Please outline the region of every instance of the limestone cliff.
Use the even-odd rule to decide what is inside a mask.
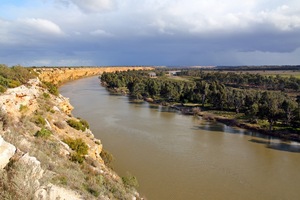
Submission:
[[[91,76],[100,75],[104,72],[114,72],[118,71],[137,70],[148,70],[155,69],[152,67],[75,67],[71,68],[63,67],[58,67],[56,68],[36,68],[35,71],[39,73],[39,77],[44,81],[50,82],[54,84],[58,84],[59,85],[68,81],[75,80],[84,77]]]
[[[56,199],[140,199],[139,195],[134,188],[127,187],[118,175],[105,165],[101,157],[102,145],[100,140],[94,138],[93,134],[89,129],[78,130],[67,123],[71,120],[80,121],[71,114],[73,108],[67,99],[61,95],[56,96],[51,94],[43,86],[38,78],[31,80],[25,85],[12,89],[8,89],[5,93],[0,96],[1,109],[0,116],[0,199],[37,199],[41,200]],[[72,148],[66,140],[70,138],[75,141],[79,140],[83,143],[87,145],[88,149],[87,153],[83,155],[84,161],[80,164],[78,158],[77,149]],[[54,79],[58,81],[62,79]]]

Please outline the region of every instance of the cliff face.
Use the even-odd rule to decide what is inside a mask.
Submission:
[[[100,75],[104,72],[114,72],[118,71],[137,70],[150,70],[155,68],[149,67],[78,67],[74,68],[38,68],[34,70],[39,73],[39,76],[41,80],[53,83],[53,84],[57,84],[59,85],[68,81],[75,80],[80,78],[89,76]]]
[[[0,102],[1,106],[0,115],[0,199],[101,199],[140,199],[139,194],[132,188],[126,186],[118,175],[105,165],[101,155],[102,147],[101,140],[95,139],[90,129],[78,130],[70,126],[67,122],[71,120],[76,121],[80,120],[71,115],[72,107],[67,98],[60,95],[56,96],[49,93],[47,89],[43,88],[41,83],[38,78],[29,81],[27,84],[13,89],[8,89],[5,93],[0,96]],[[71,144],[66,142],[67,139],[74,141],[80,141],[87,145],[87,153],[83,155],[83,161],[80,165],[77,150]]]

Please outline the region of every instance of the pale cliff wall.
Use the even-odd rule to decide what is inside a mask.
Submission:
[[[77,120],[71,113],[73,108],[67,99],[61,95],[56,96],[49,93],[47,89],[43,87],[39,79],[31,79],[27,84],[8,90],[0,96],[0,170],[0,199],[34,199],[38,200],[71,199],[140,199],[139,195],[135,190],[124,185],[121,178],[114,172],[104,164],[100,154],[102,150],[102,145],[100,140],[96,139],[89,129],[83,131],[75,129],[68,125],[67,120]],[[67,138],[80,139],[88,145],[88,152],[82,164],[77,163],[70,160],[74,152],[67,144],[62,141]],[[39,131],[43,128],[48,129],[53,134],[46,138],[36,136],[37,131]]]
[[[155,68],[151,67],[75,67],[71,68],[61,67],[62,68],[56,67],[58,68],[36,68],[35,71],[39,73],[39,75],[40,79],[47,82],[51,82],[51,83],[60,85],[66,82],[70,81],[89,76],[101,75],[104,72],[114,72],[118,71],[137,70],[151,70]]]

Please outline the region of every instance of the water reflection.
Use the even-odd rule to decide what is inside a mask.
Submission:
[[[275,150],[285,151],[295,153],[300,153],[300,144],[295,142],[287,142],[280,140],[271,140],[273,139],[268,140],[264,140],[255,138],[248,141],[255,143],[265,145],[266,148],[269,148]]]
[[[251,136],[256,138],[249,140],[251,142],[260,144],[264,144],[266,148],[283,151],[298,153],[300,153],[300,143],[294,142],[287,142],[278,138],[265,135],[251,131],[246,130],[235,127],[228,126],[224,124],[212,121],[208,121],[201,119],[201,124],[198,126],[194,126],[193,129],[194,130],[198,129],[213,132],[211,133],[219,132],[217,133],[228,134],[237,134]]]

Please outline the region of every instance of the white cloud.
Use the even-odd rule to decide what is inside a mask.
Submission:
[[[49,20],[38,18],[23,18],[25,19],[20,19],[13,21],[4,20],[0,20],[0,44],[6,45],[6,48],[16,48],[16,45],[22,45],[19,47],[25,46],[34,47],[43,45],[48,44],[53,44],[53,42],[65,37],[66,35],[57,24]]]
[[[260,13],[259,12],[259,17],[262,19],[263,23],[267,23],[271,24],[277,28],[278,29],[284,31],[292,31],[292,30],[300,28],[300,11],[299,9],[299,13],[294,13],[295,10],[286,5],[282,5],[272,11],[264,11]]]
[[[114,0],[70,0],[76,5],[77,5],[79,9],[86,13],[99,13],[101,12],[113,10],[115,8],[115,4],[116,5]]]
[[[98,30],[92,31],[90,33],[91,35],[96,36],[111,37],[114,35],[112,34],[100,29],[96,29]]]
[[[209,33],[219,31],[232,32],[252,29],[264,24],[275,27],[276,29],[283,30],[292,30],[300,27],[300,21],[299,8],[295,7],[292,8],[285,4],[280,4],[276,6],[270,2],[271,7],[261,7],[260,1],[254,0],[240,1],[236,0],[224,1],[217,0],[205,1],[190,0],[188,4],[187,1],[179,0],[171,2],[163,8],[163,12],[153,11],[156,13],[154,21],[158,21],[160,23],[153,23],[159,31],[162,29],[166,32],[176,29],[182,31],[183,27],[186,32],[197,33]]]
[[[33,31],[37,31],[41,33],[45,33],[59,35],[63,34],[63,32],[59,26],[53,22],[45,19],[35,18],[29,18],[25,19],[20,19],[19,21],[23,26],[23,28],[25,28],[33,32]]]

